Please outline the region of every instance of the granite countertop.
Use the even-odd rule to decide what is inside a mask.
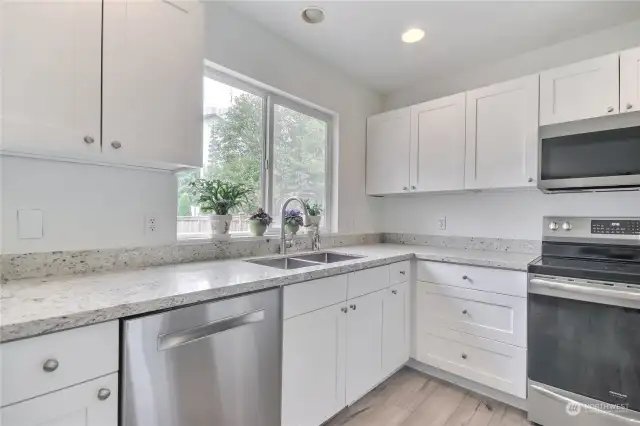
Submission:
[[[0,286],[0,341],[4,342],[155,311],[188,304],[216,299],[262,289],[267,289],[388,264],[415,257],[419,259],[526,271],[527,264],[538,256],[534,254],[477,250],[470,250],[396,244],[376,244],[327,249],[330,251],[365,256],[354,260],[291,270],[284,270],[245,262],[241,259],[221,260],[155,267],[140,270],[86,275],[30,279],[11,281]]]

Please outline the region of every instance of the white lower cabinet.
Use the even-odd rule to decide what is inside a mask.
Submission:
[[[404,282],[393,286],[385,291],[383,306],[383,332],[382,339],[383,343],[382,360],[383,376],[385,377],[389,375],[408,361],[409,357],[409,330],[410,313],[409,282]]]
[[[341,303],[301,315],[284,321],[283,336],[283,363],[282,426],[315,426],[321,424],[345,406],[345,352],[347,320],[345,304]]]
[[[114,373],[107,376],[93,380],[35,398],[4,407],[0,411],[0,423],[4,426],[118,426],[118,373]]]

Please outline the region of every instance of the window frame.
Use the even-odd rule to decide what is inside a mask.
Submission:
[[[273,155],[275,135],[274,116],[275,106],[278,105],[319,120],[326,123],[325,166],[324,222],[321,231],[330,232],[332,228],[333,165],[333,150],[335,114],[328,113],[305,102],[265,86],[247,81],[205,64],[203,76],[263,98],[263,109],[262,126],[263,130],[262,141],[262,161],[260,177],[261,204],[273,216],[279,216],[281,206],[273,206],[273,183],[274,159]],[[278,235],[280,231],[278,223],[270,226],[265,235]],[[243,238],[249,236],[250,232],[235,232],[230,236]],[[198,237],[183,237],[178,239],[193,239]]]

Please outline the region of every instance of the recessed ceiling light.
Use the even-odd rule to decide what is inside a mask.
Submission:
[[[419,41],[424,37],[425,33],[423,30],[417,28],[413,28],[408,30],[402,34],[402,41],[406,43],[414,43]]]
[[[322,8],[314,6],[308,7],[303,10],[301,14],[302,19],[307,23],[316,24],[321,22],[325,19],[325,14]]]

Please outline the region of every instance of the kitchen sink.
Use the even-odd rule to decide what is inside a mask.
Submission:
[[[344,261],[357,259],[362,256],[356,256],[337,253],[329,252],[319,252],[315,253],[295,256],[295,259],[314,262],[323,263],[332,263]]]
[[[360,258],[362,256],[356,256],[330,252],[316,252],[318,253],[303,254],[299,255],[293,254],[283,257],[263,259],[246,260],[246,262],[287,270],[320,265],[356,259]]]

